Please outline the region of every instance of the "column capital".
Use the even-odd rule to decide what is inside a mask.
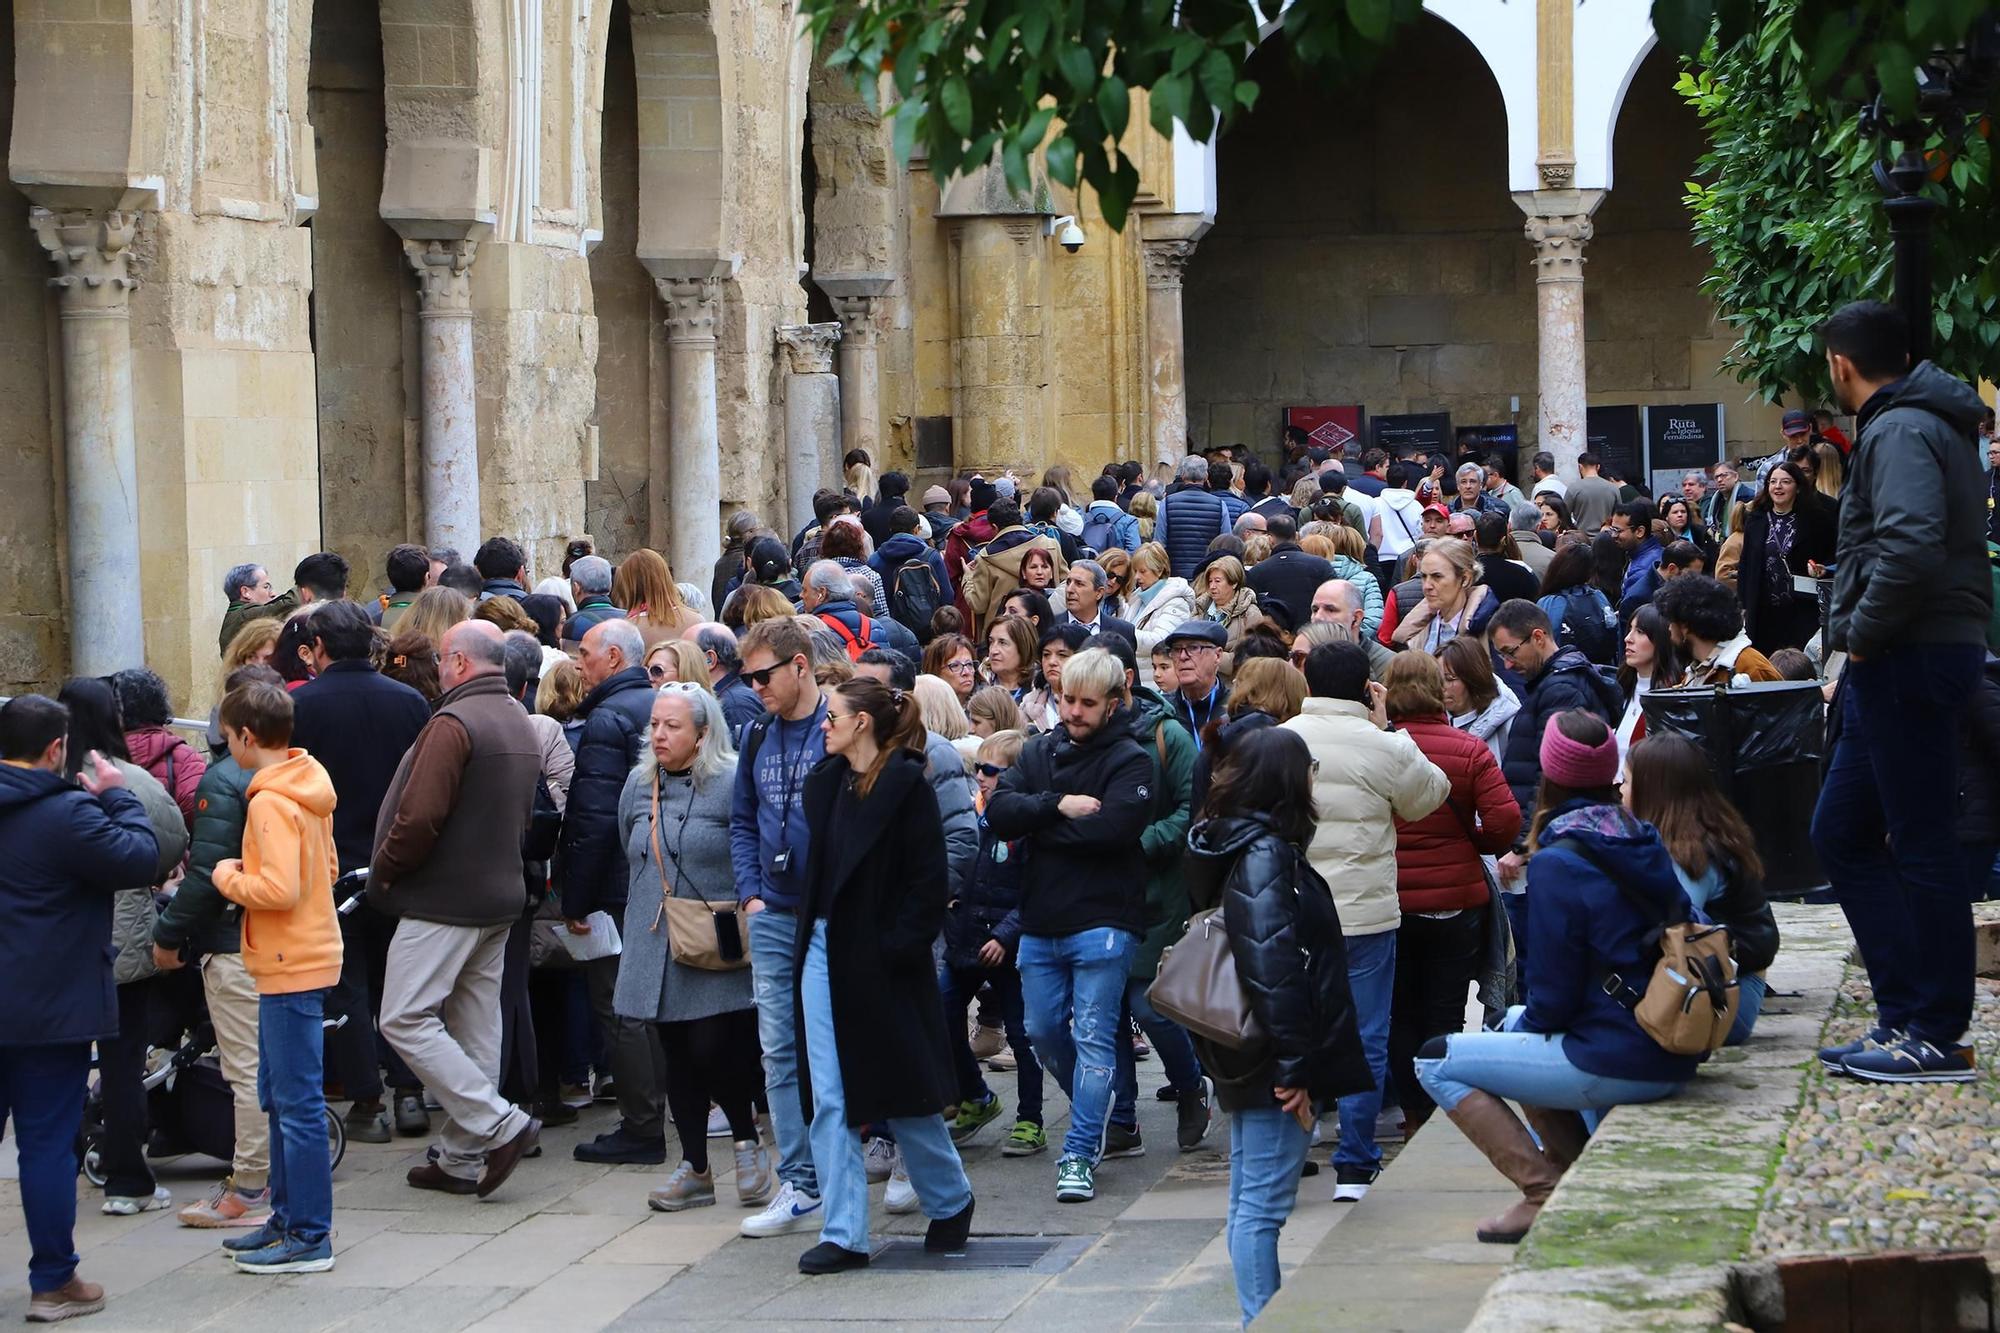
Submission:
[[[840,323],[842,343],[858,347],[873,347],[879,342],[879,334],[875,317],[883,302],[884,297],[868,295],[846,295],[830,297]]]
[[[1572,280],[1580,281],[1585,260],[1584,249],[1595,233],[1588,214],[1534,215],[1527,218],[1525,236],[1536,250],[1537,282]]]
[[[838,321],[782,326],[776,332],[777,343],[789,351],[790,372],[795,375],[832,374],[834,347],[841,341],[842,328]]]
[[[1142,239],[1142,251],[1145,275],[1145,286],[1150,290],[1178,290],[1182,288],[1185,268],[1196,249],[1197,241],[1192,238]]]
[[[421,315],[469,314],[471,310],[469,270],[476,256],[479,240],[468,238],[454,239],[404,239],[403,245],[407,259],[418,280]]]
[[[38,240],[54,262],[57,272],[48,282],[61,292],[64,310],[80,308],[121,309],[129,305],[130,293],[138,284],[131,247],[140,218],[138,211],[86,209],[55,210],[38,206],[31,209],[30,224]]]
[[[714,344],[721,304],[722,279],[718,277],[695,277],[691,278],[655,278],[655,286],[666,309],[664,320],[669,343]]]

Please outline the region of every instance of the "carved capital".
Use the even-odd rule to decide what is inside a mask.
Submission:
[[[875,317],[884,300],[883,296],[865,295],[839,295],[830,297],[841,326],[841,341],[860,347],[874,347],[880,339]]]
[[[1168,238],[1159,240],[1149,239],[1142,241],[1146,288],[1154,290],[1178,290],[1182,287],[1185,268],[1196,248],[1196,242],[1190,239]]]
[[[131,247],[140,217],[139,212],[108,210],[53,210],[37,206],[31,210],[30,223],[40,244],[48,251],[57,269],[49,284],[61,291],[63,309],[121,309],[128,306],[131,290],[138,285]]]
[[[1569,190],[1573,183],[1575,163],[1573,158],[1565,156],[1547,156],[1538,161],[1537,168],[1542,190]]]
[[[421,315],[469,314],[471,310],[469,269],[476,255],[478,241],[471,239],[406,239],[403,243],[407,258],[418,280]]]
[[[777,342],[788,350],[791,373],[796,375],[832,373],[834,348],[842,336],[841,324],[835,322],[782,326],[777,331]]]
[[[656,279],[656,287],[666,308],[665,323],[669,342],[688,343],[714,343],[721,303],[722,279],[718,277]]]
[[[1595,233],[1589,214],[1529,215],[1525,228],[1526,239],[1536,248],[1537,282],[1581,281],[1585,261],[1584,249]]]

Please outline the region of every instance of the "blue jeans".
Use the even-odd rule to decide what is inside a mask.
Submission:
[[[1970,1025],[1974,996],[1975,951],[1970,888],[1955,837],[1959,794],[1957,753],[1963,701],[1976,689],[1984,653],[1980,645],[1907,644],[1846,668],[1840,691],[1841,725],[1812,822],[1812,840],[1861,953],[1882,1025],[1943,1046],[1957,1043]]]
[[[86,1042],[41,1046],[0,1046],[0,1134],[11,1115],[19,1165],[19,1186],[31,1252],[29,1271],[31,1291],[38,1293],[58,1290],[69,1282],[79,1264],[73,1237],[76,1213],[77,1139],[80,1130],[89,1072],[90,1046]]]
[[[799,989],[814,1101],[810,1135],[823,1203],[821,1240],[854,1252],[868,1252],[869,1195],[860,1134],[847,1121],[827,964],[826,921],[813,922]],[[972,1189],[942,1116],[934,1115],[889,1120],[911,1184],[926,1217],[934,1220],[955,1216],[972,1201]]]
[[[1742,1045],[1750,1036],[1769,990],[1764,975],[1742,975],[1739,979],[1739,1007],[1737,1017],[1724,1044],[1729,1046]]]
[[[1014,966],[959,968],[946,964],[939,966],[938,978],[961,1101],[982,1100],[992,1092],[971,1052],[967,1031],[966,1011],[971,998],[984,985],[990,985],[991,1002],[997,1007],[1017,1063],[1018,1119],[1043,1125],[1043,1072],[1034,1055],[1024,1022],[1021,978]]]
[[[1440,1108],[1449,1113],[1470,1093],[1477,1090],[1539,1108],[1585,1111],[1656,1101],[1672,1095],[1684,1085],[1678,1082],[1623,1079],[1587,1073],[1570,1062],[1562,1050],[1562,1035],[1505,1031],[1453,1034],[1446,1037],[1446,1052],[1441,1058],[1415,1060],[1418,1080]]]
[[[259,995],[259,1100],[270,1121],[271,1226],[310,1246],[329,1238],[333,1210],[331,1172],[324,1089],[323,1032],[324,990]]]
[[[1388,1065],[1388,1041],[1392,1015],[1397,931],[1346,937],[1349,983],[1362,1045],[1375,1085],[1372,1090],[1341,1097],[1338,1102],[1339,1141],[1332,1158],[1334,1168],[1365,1172],[1379,1171],[1382,1157],[1375,1141],[1375,1122],[1381,1109]]]
[[[1250,1323],[1281,1287],[1277,1246],[1279,1232],[1293,1209],[1311,1134],[1291,1115],[1275,1105],[1231,1113],[1230,1180],[1226,1236],[1244,1325]]]
[[[1084,1157],[1094,1163],[1100,1160],[1117,1067],[1117,1044],[1126,1038],[1121,1023],[1124,987],[1139,939],[1129,931],[1104,926],[1067,936],[1022,936],[1017,947],[1017,962],[1021,975],[1028,1033],[1040,1062],[1071,1099],[1071,1123],[1064,1140],[1063,1155]]]
[[[1153,978],[1129,977],[1125,989],[1125,1014],[1136,1020],[1162,1062],[1163,1071],[1177,1094],[1199,1091],[1202,1072],[1189,1036],[1182,1028],[1157,1012],[1146,995]],[[1127,1128],[1136,1126],[1137,1087],[1136,1064],[1129,1039],[1117,1042],[1118,1081],[1110,1121]]]
[[[790,911],[768,907],[748,917],[749,953],[753,973],[759,1036],[765,1073],[765,1092],[779,1155],[778,1176],[805,1194],[818,1196],[819,1186],[799,1088],[793,960],[798,918]]]

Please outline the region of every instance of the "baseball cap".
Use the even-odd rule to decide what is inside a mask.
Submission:
[[[748,552],[753,576],[760,584],[770,584],[780,581],[790,569],[789,553],[784,543],[773,537],[763,537],[753,542]]]
[[[1781,422],[1781,431],[1786,434],[1802,431],[1809,431],[1813,422],[1809,413],[1803,410],[1793,409],[1784,413]]]
[[[1445,517],[1449,518],[1450,512],[1447,507],[1440,503],[1431,503],[1423,507],[1423,513],[1430,513],[1434,512]]]

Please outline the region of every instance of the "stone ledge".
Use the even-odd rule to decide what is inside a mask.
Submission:
[[[1733,1267],[1748,1258],[1762,1202],[1853,942],[1838,908],[1782,904],[1775,907],[1784,944],[1769,974],[1774,990],[1799,993],[1797,999],[1772,995],[1749,1044],[1716,1054],[1682,1095],[1658,1104],[1618,1108],[1607,1116],[1582,1157],[1564,1178],[1506,1271],[1487,1293],[1469,1327],[1479,1333],[1575,1330],[1721,1328],[1734,1316]]]

